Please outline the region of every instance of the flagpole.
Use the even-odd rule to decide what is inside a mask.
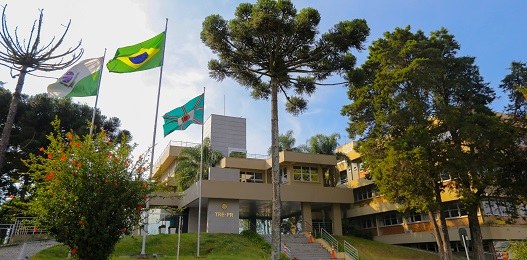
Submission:
[[[103,71],[104,62],[107,49],[105,47],[104,52],[104,53],[101,65],[101,70],[98,82],[97,91],[97,93],[94,107],[92,117],[89,134],[92,135],[93,131],[95,118],[99,95],[100,87]]]
[[[198,194],[199,192],[198,199],[198,226],[197,247],[197,257],[200,257],[200,234],[201,214],[202,192],[202,184],[203,162],[203,154],[204,146],[203,148],[204,127],[204,119],[202,123],[201,140],[201,147],[200,166],[199,177]],[[205,103],[203,102],[203,120],[205,117]],[[204,101],[205,97],[205,87],[203,87],[203,101]]]
[[[166,45],[166,37],[168,21],[168,18],[166,18],[165,28],[164,35],[165,39],[164,40],[162,55],[160,70],[157,98],[155,117],[154,124],[152,143],[151,152],[150,171],[148,180],[150,180],[152,176],[153,172],[154,156],[156,137],[157,123],[159,107],[160,94],[162,79],[164,63],[164,57]],[[142,256],[146,255],[146,240],[148,229],[149,206],[149,200],[147,197],[145,208],[145,215],[144,230],[142,238],[142,243],[141,254]]]

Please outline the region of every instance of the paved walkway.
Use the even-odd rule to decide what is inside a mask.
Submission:
[[[24,243],[11,246],[6,246],[0,247],[0,259],[14,259],[12,260],[28,259],[40,251],[44,249],[52,246],[58,244],[55,240],[47,240],[45,241],[35,241],[27,242],[25,246],[24,252],[21,256],[21,252],[24,246]]]

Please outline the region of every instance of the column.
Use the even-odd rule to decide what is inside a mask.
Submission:
[[[331,215],[332,223],[332,231],[333,235],[342,235],[342,215],[341,208],[340,204],[335,203],[333,204],[332,205]]]
[[[306,202],[301,203],[302,221],[303,219],[302,228],[303,232],[312,232],[312,219],[311,204]]]

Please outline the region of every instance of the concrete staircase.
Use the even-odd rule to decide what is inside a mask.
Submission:
[[[282,234],[281,238],[283,243],[289,248],[291,257],[291,259],[302,260],[326,260],[332,259],[330,252],[329,252],[319,244],[315,242],[313,243],[308,243],[308,239],[302,234]],[[267,235],[262,237],[271,244],[271,239],[270,235]]]

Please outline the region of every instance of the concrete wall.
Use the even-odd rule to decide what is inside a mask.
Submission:
[[[224,181],[228,181],[239,182],[240,180],[240,170],[238,169],[221,168],[215,167],[211,167],[210,169],[209,176],[209,180]]]
[[[204,136],[210,138],[211,142],[211,146],[213,150],[220,151],[224,156],[228,156],[229,148],[239,151],[246,151],[246,119],[244,118],[225,116],[213,114],[205,121],[204,130]]]
[[[208,199],[207,218],[207,233],[239,233],[239,200],[214,199]]]
[[[188,233],[197,233],[198,227],[198,208],[196,207],[191,207],[193,208],[189,208],[188,227]],[[207,209],[203,207],[201,211],[201,220],[200,231],[202,232],[206,232],[207,228]]]

